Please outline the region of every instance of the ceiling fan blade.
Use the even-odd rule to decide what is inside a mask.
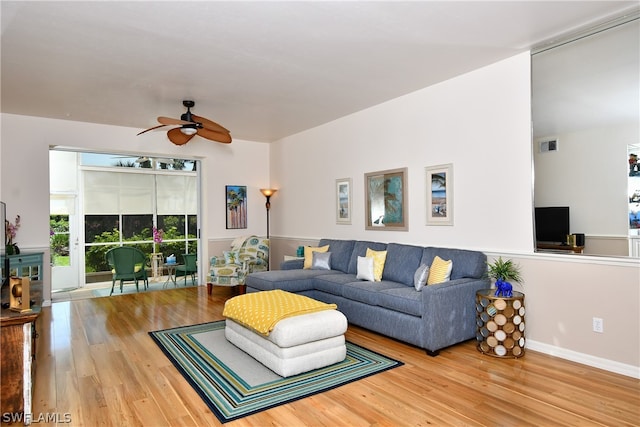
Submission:
[[[232,139],[230,133],[223,133],[211,130],[204,128],[200,128],[197,130],[197,134],[202,137],[216,142],[225,143],[231,143]]]
[[[175,128],[168,131],[167,134],[168,137],[171,142],[176,145],[180,145],[180,146],[185,144],[191,139],[192,139],[195,134],[191,135],[187,135],[183,134],[180,130],[180,128]]]
[[[162,127],[167,126],[164,124],[160,124],[162,125],[155,126],[142,131],[137,134],[137,136],[138,136],[149,131],[151,131],[159,128]]]
[[[168,118],[170,117],[163,117],[161,116],[157,118],[158,122],[164,125],[176,125],[193,124],[193,122],[186,121],[178,119]]]
[[[193,115],[192,114],[192,119],[202,124],[204,128],[214,131],[222,133],[229,133],[231,132],[222,126],[208,119],[199,116]]]

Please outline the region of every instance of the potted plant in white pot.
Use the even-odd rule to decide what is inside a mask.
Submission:
[[[488,277],[495,281],[496,289],[495,296],[511,297],[513,295],[511,281],[523,284],[524,282],[522,278],[519,265],[510,260],[504,260],[500,257],[491,263],[487,263],[488,267]]]

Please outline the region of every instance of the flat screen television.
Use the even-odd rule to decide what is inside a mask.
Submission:
[[[570,232],[569,207],[566,206],[562,207],[535,207],[535,219],[536,241],[541,242],[558,243],[556,244],[566,243],[566,237]]]

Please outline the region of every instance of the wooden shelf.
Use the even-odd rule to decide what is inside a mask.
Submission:
[[[584,246],[573,246],[565,244],[559,244],[547,243],[537,242],[536,245],[536,249],[543,250],[553,251],[572,252],[578,254],[582,254],[584,250]]]

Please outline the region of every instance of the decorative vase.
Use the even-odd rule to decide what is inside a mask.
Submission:
[[[12,243],[6,245],[6,254],[9,255],[16,255],[20,254],[20,250],[17,244],[12,244]]]

